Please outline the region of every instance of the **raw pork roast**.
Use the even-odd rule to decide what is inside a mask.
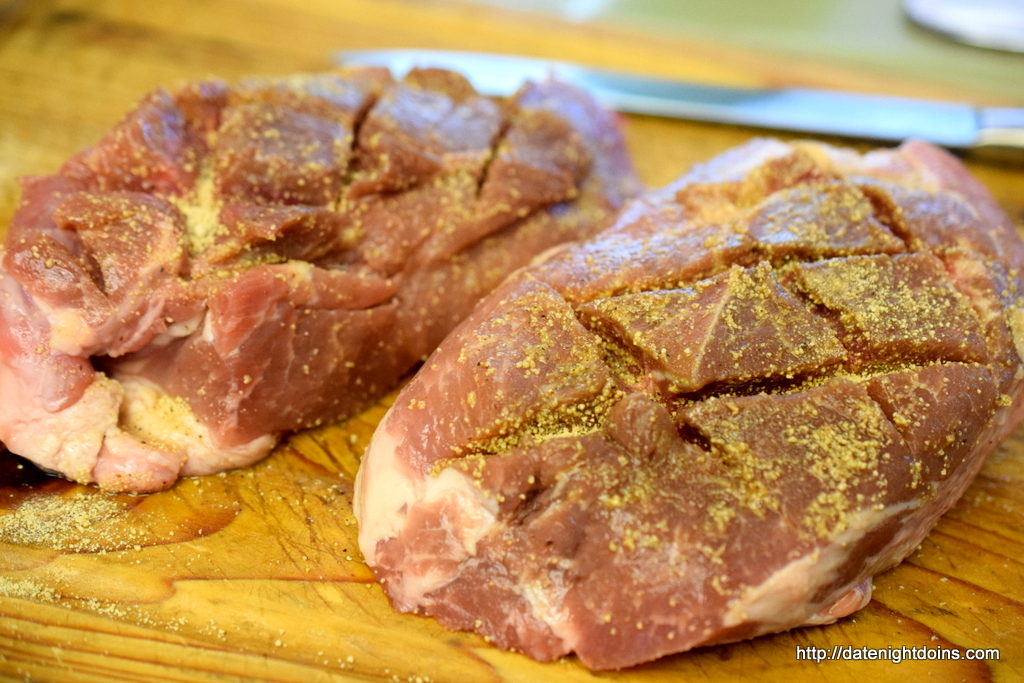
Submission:
[[[630,204],[613,227],[584,243],[564,246],[506,280],[447,338],[402,392],[376,432],[360,472],[356,501],[362,549],[397,609],[433,615],[448,627],[476,630],[498,644],[546,661],[573,651],[592,669],[619,668],[702,645],[732,641],[802,625],[830,623],[868,602],[872,576],[902,560],[967,487],[986,457],[1021,418],[1024,247],[1004,213],[954,158],[922,142],[863,155],[818,144],[760,140],[726,153],[666,188]]]
[[[508,103],[478,96],[461,76],[436,70],[415,71],[398,84],[384,71],[364,70],[228,85],[211,81],[149,96],[96,146],[74,157],[55,175],[27,178],[0,260],[0,439],[10,450],[79,482],[96,482],[105,489],[142,492],[163,489],[182,475],[205,474],[249,463],[267,454],[280,434],[347,415],[385,391],[435,347],[485,293],[542,250],[603,228],[636,185],[615,120],[579,91],[555,82],[528,86]]]

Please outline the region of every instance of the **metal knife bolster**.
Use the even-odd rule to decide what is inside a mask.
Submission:
[[[912,137],[956,149],[995,148],[1024,153],[1024,108],[979,108],[970,104],[799,88],[767,89],[735,88],[641,76],[561,62],[506,55],[434,50],[372,50],[339,52],[335,60],[342,65],[383,66],[400,76],[415,67],[439,67],[457,71],[465,75],[479,92],[495,95],[510,95],[526,80],[540,80],[553,76],[587,89],[605,106],[625,112],[790,131],[896,142]]]
[[[977,146],[983,146],[1024,150],[1024,108],[1011,108],[993,107],[978,109],[979,123]]]

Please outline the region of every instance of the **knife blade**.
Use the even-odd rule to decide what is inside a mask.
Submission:
[[[347,66],[383,66],[399,77],[416,67],[437,67],[461,72],[481,94],[504,96],[514,93],[525,81],[554,77],[587,89],[602,105],[622,112],[890,142],[916,138],[954,149],[1024,152],[1024,108],[976,106],[965,102],[948,102],[807,88],[740,88],[666,79],[594,68],[566,62],[499,54],[436,50],[384,49],[337,52],[335,62]]]

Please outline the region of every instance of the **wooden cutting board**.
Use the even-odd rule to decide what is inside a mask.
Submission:
[[[361,454],[388,400],[344,424],[295,436],[264,462],[244,470],[183,481],[169,491],[146,497],[112,495],[47,477],[8,454],[0,454],[0,677],[48,680],[202,680],[213,679],[455,681],[589,680],[594,677],[572,659],[544,665],[491,647],[477,636],[446,631],[429,619],[394,614],[359,556],[351,508],[352,482]],[[148,89],[212,74],[227,77],[325,68],[332,49],[393,45],[487,49],[552,56],[657,73],[737,84],[791,83],[931,96],[970,97],[970,84],[956,92],[895,77],[884,79],[827,63],[810,65],[752,51],[636,34],[601,26],[571,26],[449,2],[309,0],[297,8],[282,0],[237,0],[134,3],[111,0],[43,0],[9,6],[0,28],[0,226],[5,225],[16,203],[15,175],[53,171],[65,157],[93,141]],[[1020,430],[992,457],[972,487],[905,563],[875,580],[874,598],[867,608],[833,626],[804,629],[727,646],[707,648],[601,678],[632,680],[914,680],[930,674],[940,680],[1020,680],[1024,675],[1024,430]],[[664,183],[697,161],[750,138],[752,131],[635,117],[624,121],[632,153],[646,182]],[[1001,648],[999,661],[798,662],[795,647],[810,646]],[[1024,168],[970,163],[1018,223],[1024,222]]]

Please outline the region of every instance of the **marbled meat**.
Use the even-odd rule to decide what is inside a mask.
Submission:
[[[250,463],[266,455],[281,434],[345,417],[388,390],[430,352],[486,292],[541,251],[604,228],[637,185],[615,119],[575,88],[551,81],[527,86],[507,102],[480,96],[456,73],[416,70],[399,82],[381,70],[359,70],[228,84],[214,80],[151,94],[95,146],[73,157],[54,175],[27,178],[0,257],[0,439],[9,450],[78,482],[94,482],[109,490],[143,492],[164,489],[182,475],[206,474]]]
[[[757,140],[723,155],[631,204],[612,227],[584,243],[566,245],[506,280],[444,341],[398,398],[378,428],[360,470],[356,494],[361,548],[396,609],[432,615],[450,628],[474,630],[498,644],[546,661],[574,652],[589,668],[614,670],[704,645],[734,641],[803,625],[826,624],[862,608],[871,596],[871,577],[902,560],[964,491],[988,455],[1021,418],[1024,338],[1023,245],[1006,215],[956,159],[919,141],[863,155],[817,143]]]

